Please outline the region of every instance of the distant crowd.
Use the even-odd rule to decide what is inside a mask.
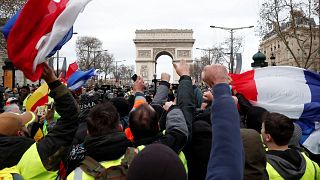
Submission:
[[[42,76],[50,90],[48,100],[31,111],[26,108],[27,101],[33,101],[32,95],[38,87],[34,85],[18,87],[11,89],[0,89],[0,180],[25,179],[144,179],[174,180],[181,179],[223,179],[270,180],[320,179],[319,156],[311,153],[298,143],[302,135],[301,127],[291,119],[279,113],[269,112],[261,107],[254,106],[241,94],[231,89],[230,84],[231,80],[225,67],[221,65],[206,66],[202,72],[202,79],[207,85],[200,87],[193,84],[188,63],[183,60],[173,66],[180,78],[177,89],[170,84],[170,75],[163,71],[155,89],[147,88],[142,77],[138,76],[131,87],[112,87],[104,86],[84,87],[76,92],[71,92],[55,75],[53,70],[46,64]],[[41,99],[33,104],[40,103]]]

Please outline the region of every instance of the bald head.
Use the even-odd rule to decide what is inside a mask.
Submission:
[[[5,113],[0,114],[0,133],[1,135],[10,136],[16,136],[23,125],[21,119],[19,115],[14,113],[9,112],[5,112]]]

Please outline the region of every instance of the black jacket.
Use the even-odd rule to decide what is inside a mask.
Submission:
[[[52,131],[43,139],[37,143],[37,149],[42,162],[45,168],[49,171],[54,171],[59,169],[59,165],[60,161],[63,157],[66,147],[70,145],[72,141],[75,132],[77,128],[77,121],[79,109],[72,95],[68,89],[58,80],[49,84],[48,84],[51,91],[49,95],[55,100],[56,106],[56,110],[61,117]],[[0,139],[0,169],[13,166],[17,164],[23,155],[35,141],[22,137],[14,137],[2,136]]]
[[[188,168],[188,179],[193,180],[201,180],[206,178],[207,170],[207,166],[210,155],[211,146],[212,138],[211,122],[210,115],[211,117],[211,112],[210,108],[207,109],[202,111],[198,111],[196,114],[192,124],[192,138],[189,145]]]
[[[127,147],[131,146],[131,142],[127,140],[126,135],[122,132],[115,132],[110,134],[102,136],[97,137],[87,136],[84,142],[84,147],[86,151],[85,155],[92,157],[94,159],[99,162],[103,161],[107,161],[119,159],[121,156],[125,154]]]

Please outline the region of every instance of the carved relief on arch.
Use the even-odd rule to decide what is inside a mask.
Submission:
[[[141,58],[151,58],[151,50],[138,50],[138,57]]]
[[[162,55],[167,55],[169,56],[174,60],[176,56],[175,53],[175,48],[154,48],[153,51],[153,59],[155,60],[161,56]]]
[[[140,70],[140,74],[143,78],[147,78],[148,76],[148,66],[146,65],[142,65]]]
[[[180,58],[190,58],[191,60],[191,51],[189,50],[178,50],[177,53],[178,54],[177,57]]]

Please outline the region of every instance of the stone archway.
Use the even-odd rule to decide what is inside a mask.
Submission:
[[[182,59],[185,59],[188,63],[192,63],[193,45],[195,41],[193,38],[193,30],[164,29],[154,29],[150,30],[136,30],[136,37],[134,41],[136,48],[136,73],[144,78],[146,82],[151,82],[156,71],[156,63],[158,58],[162,55],[167,55],[171,57],[174,63],[178,62]],[[174,83],[178,83],[179,77],[175,72],[172,78]]]

